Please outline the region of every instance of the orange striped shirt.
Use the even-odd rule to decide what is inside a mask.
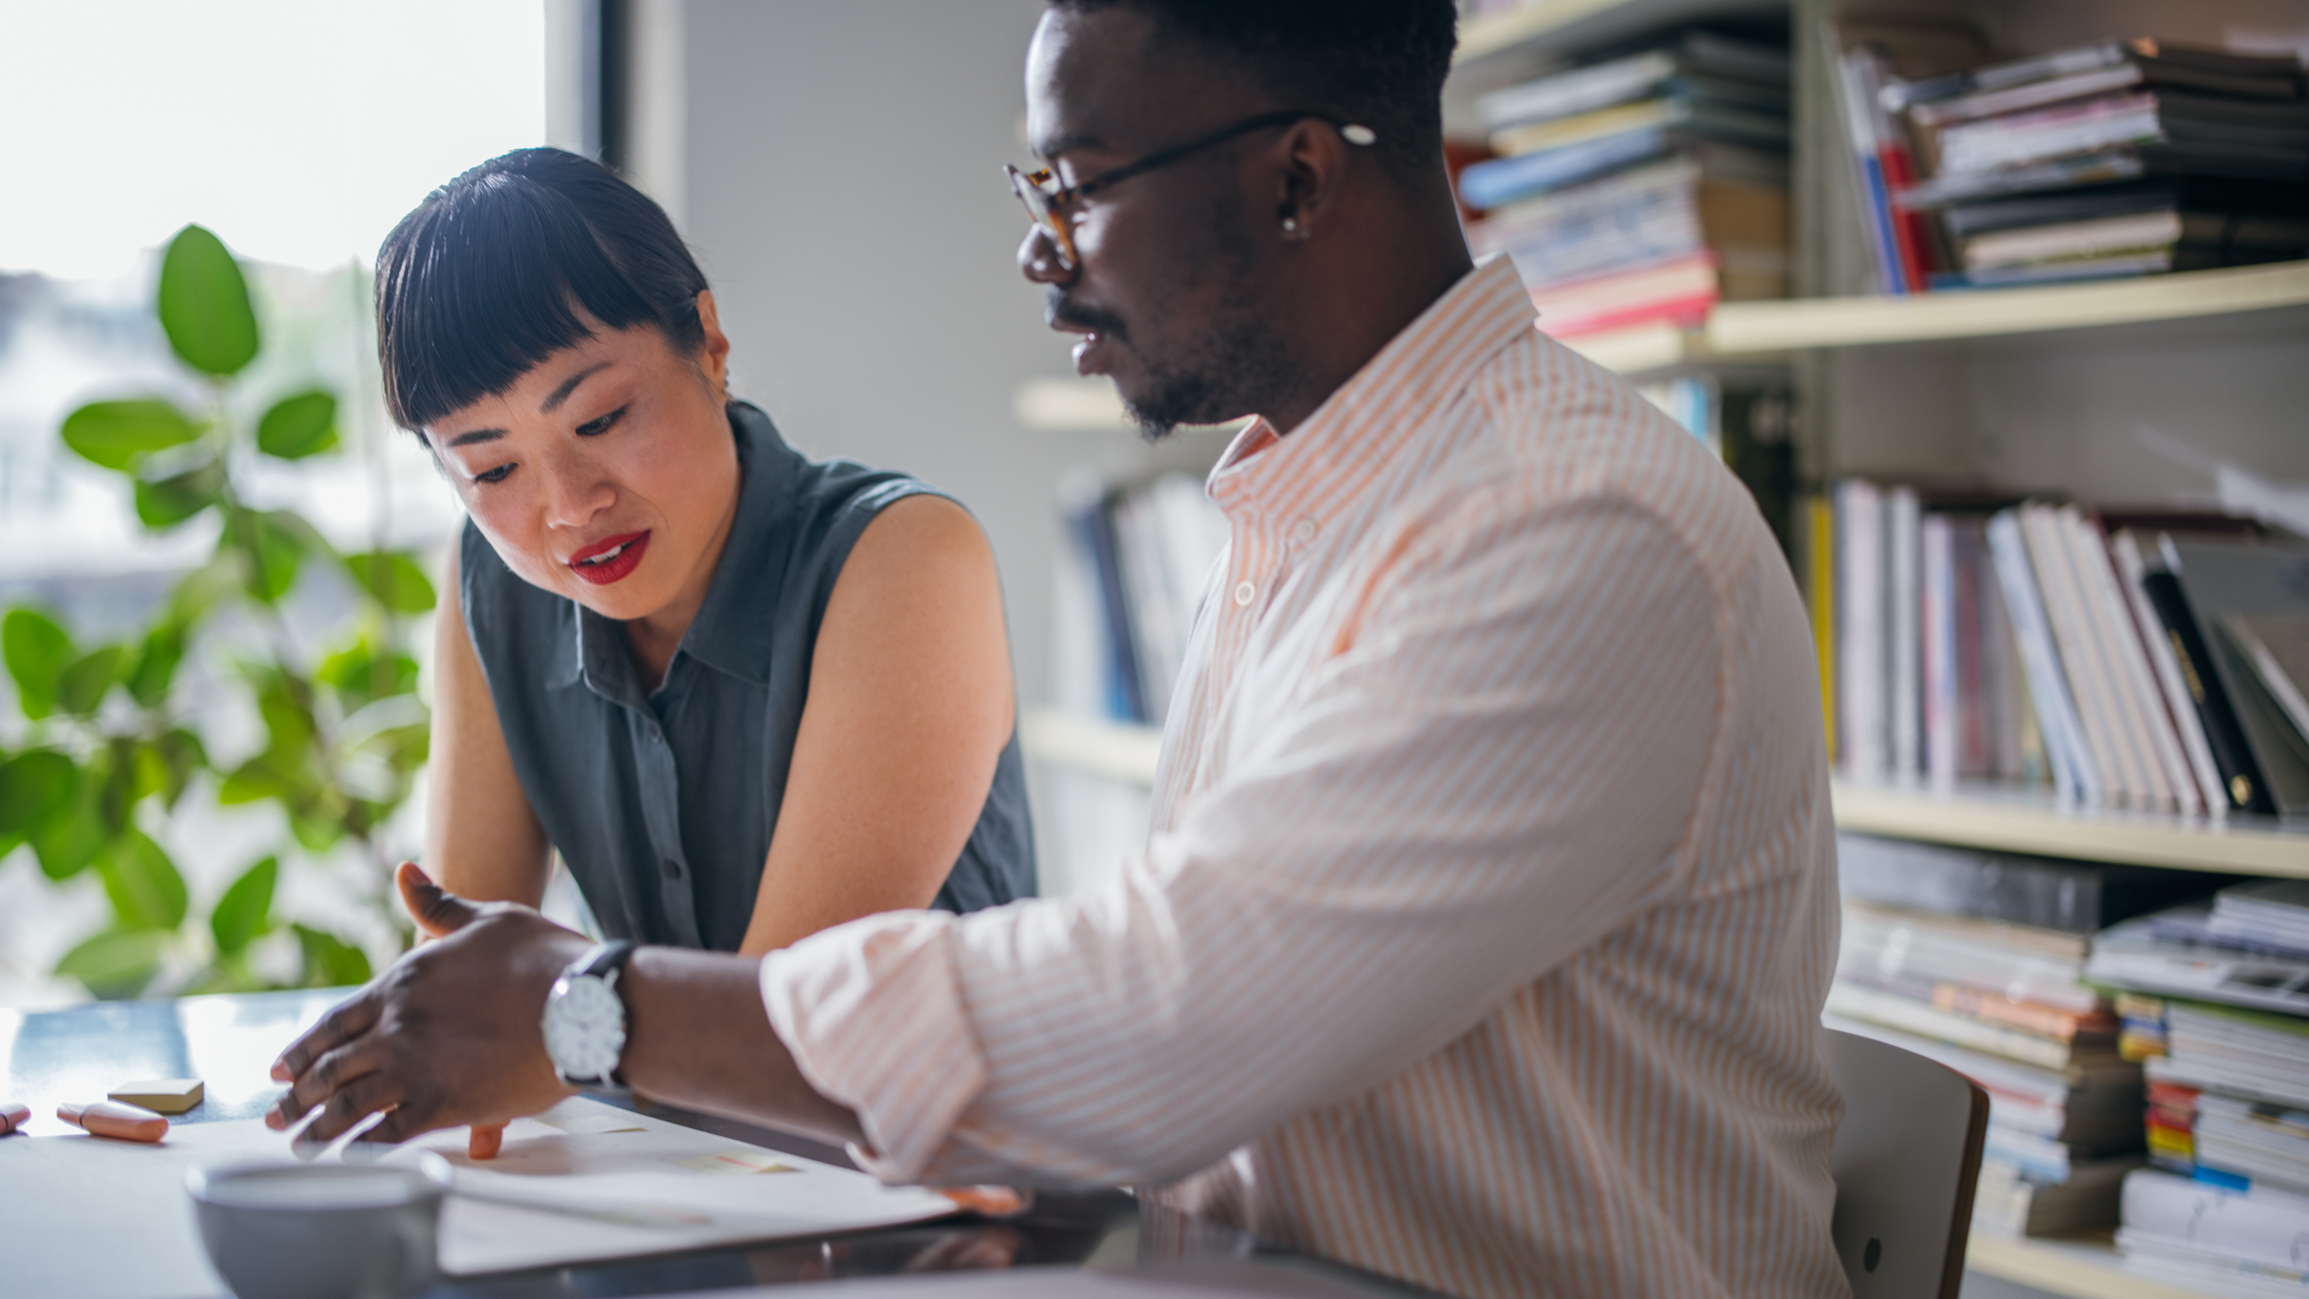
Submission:
[[[1847,1287],[1830,1242],[1830,1146],[1842,1102],[1823,1059],[1819,1013],[1836,953],[1837,903],[1817,672],[1791,574],[1746,493],[1709,454],[1623,382],[1542,336],[1513,267],[1500,258],[1463,279],[1287,438],[1254,423],[1209,479],[1233,532],[1200,614],[1165,735],[1150,844],[1104,892],[959,916],[904,912],[856,921],[767,957],[761,975],[769,1016],[812,1084],[860,1114],[866,1167],[891,1181],[1124,1183],[1295,1247],[1458,1295],[1837,1296]]]

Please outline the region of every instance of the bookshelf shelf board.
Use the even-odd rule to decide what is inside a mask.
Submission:
[[[2090,284],[1934,293],[1914,296],[1793,299],[1719,304],[1704,329],[1705,346],[1720,355],[1983,337],[2230,314],[2309,304],[2309,261],[2178,273]]]
[[[1966,1262],[1970,1270],[2072,1299],[2207,1299],[2203,1292],[2182,1288],[2124,1271],[2117,1252],[2106,1236],[2012,1239],[1984,1235],[1976,1231],[1970,1236]]]
[[[1709,354],[1704,338],[1698,331],[1687,330],[1671,322],[1661,322],[1581,335],[1557,341],[1603,367],[1626,375],[1666,369],[1706,359]]]
[[[1658,28],[1705,17],[1786,10],[1783,0],[1615,0],[1535,0],[1521,8],[1464,22],[1454,63],[1461,67],[1508,53],[1557,54],[1616,42]]]
[[[1027,710],[1021,721],[1020,738],[1027,758],[1084,770],[1119,781],[1149,786],[1153,784],[1162,736],[1157,728],[1082,716],[1059,709],[1041,708]]]
[[[2260,818],[2194,818],[2126,810],[2059,806],[2049,795],[2018,791],[1968,790],[1955,794],[1836,781],[1833,785],[1836,819],[1842,830],[1997,850],[2149,866],[2309,878],[2309,833]]]

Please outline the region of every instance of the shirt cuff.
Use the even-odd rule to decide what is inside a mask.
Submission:
[[[827,930],[764,957],[759,979],[768,1018],[806,1080],[823,1095],[855,1111],[870,1148],[851,1148],[861,1167],[886,1183],[920,1182],[968,1107],[984,1087],[988,1072],[959,985],[952,948],[955,918],[942,913],[914,912],[876,915]]]

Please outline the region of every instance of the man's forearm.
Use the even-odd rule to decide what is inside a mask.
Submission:
[[[837,1145],[862,1139],[855,1114],[821,1095],[801,1076],[789,1051],[770,1026],[759,991],[759,959],[654,946],[636,951],[620,980],[628,1008],[628,1038],[621,1069],[628,1086],[652,1100],[774,1127]]]

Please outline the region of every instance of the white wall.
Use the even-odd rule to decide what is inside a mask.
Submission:
[[[678,177],[679,194],[666,195],[713,286],[734,348],[733,391],[768,409],[792,443],[817,457],[842,456],[909,471],[961,497],[987,528],[1002,566],[1022,702],[1045,699],[1055,484],[1066,466],[1089,463],[1113,470],[1210,454],[1207,438],[1156,458],[1127,433],[1027,432],[1010,415],[1013,392],[1029,377],[1071,375],[1067,340],[1043,327],[1041,292],[1021,279],[1012,261],[1026,218],[1000,174],[1003,162],[1024,162],[1022,66],[1042,0],[650,0],[681,12],[655,29],[681,31],[685,155],[673,164],[637,157],[643,179]],[[665,76],[662,51],[650,61]]]

